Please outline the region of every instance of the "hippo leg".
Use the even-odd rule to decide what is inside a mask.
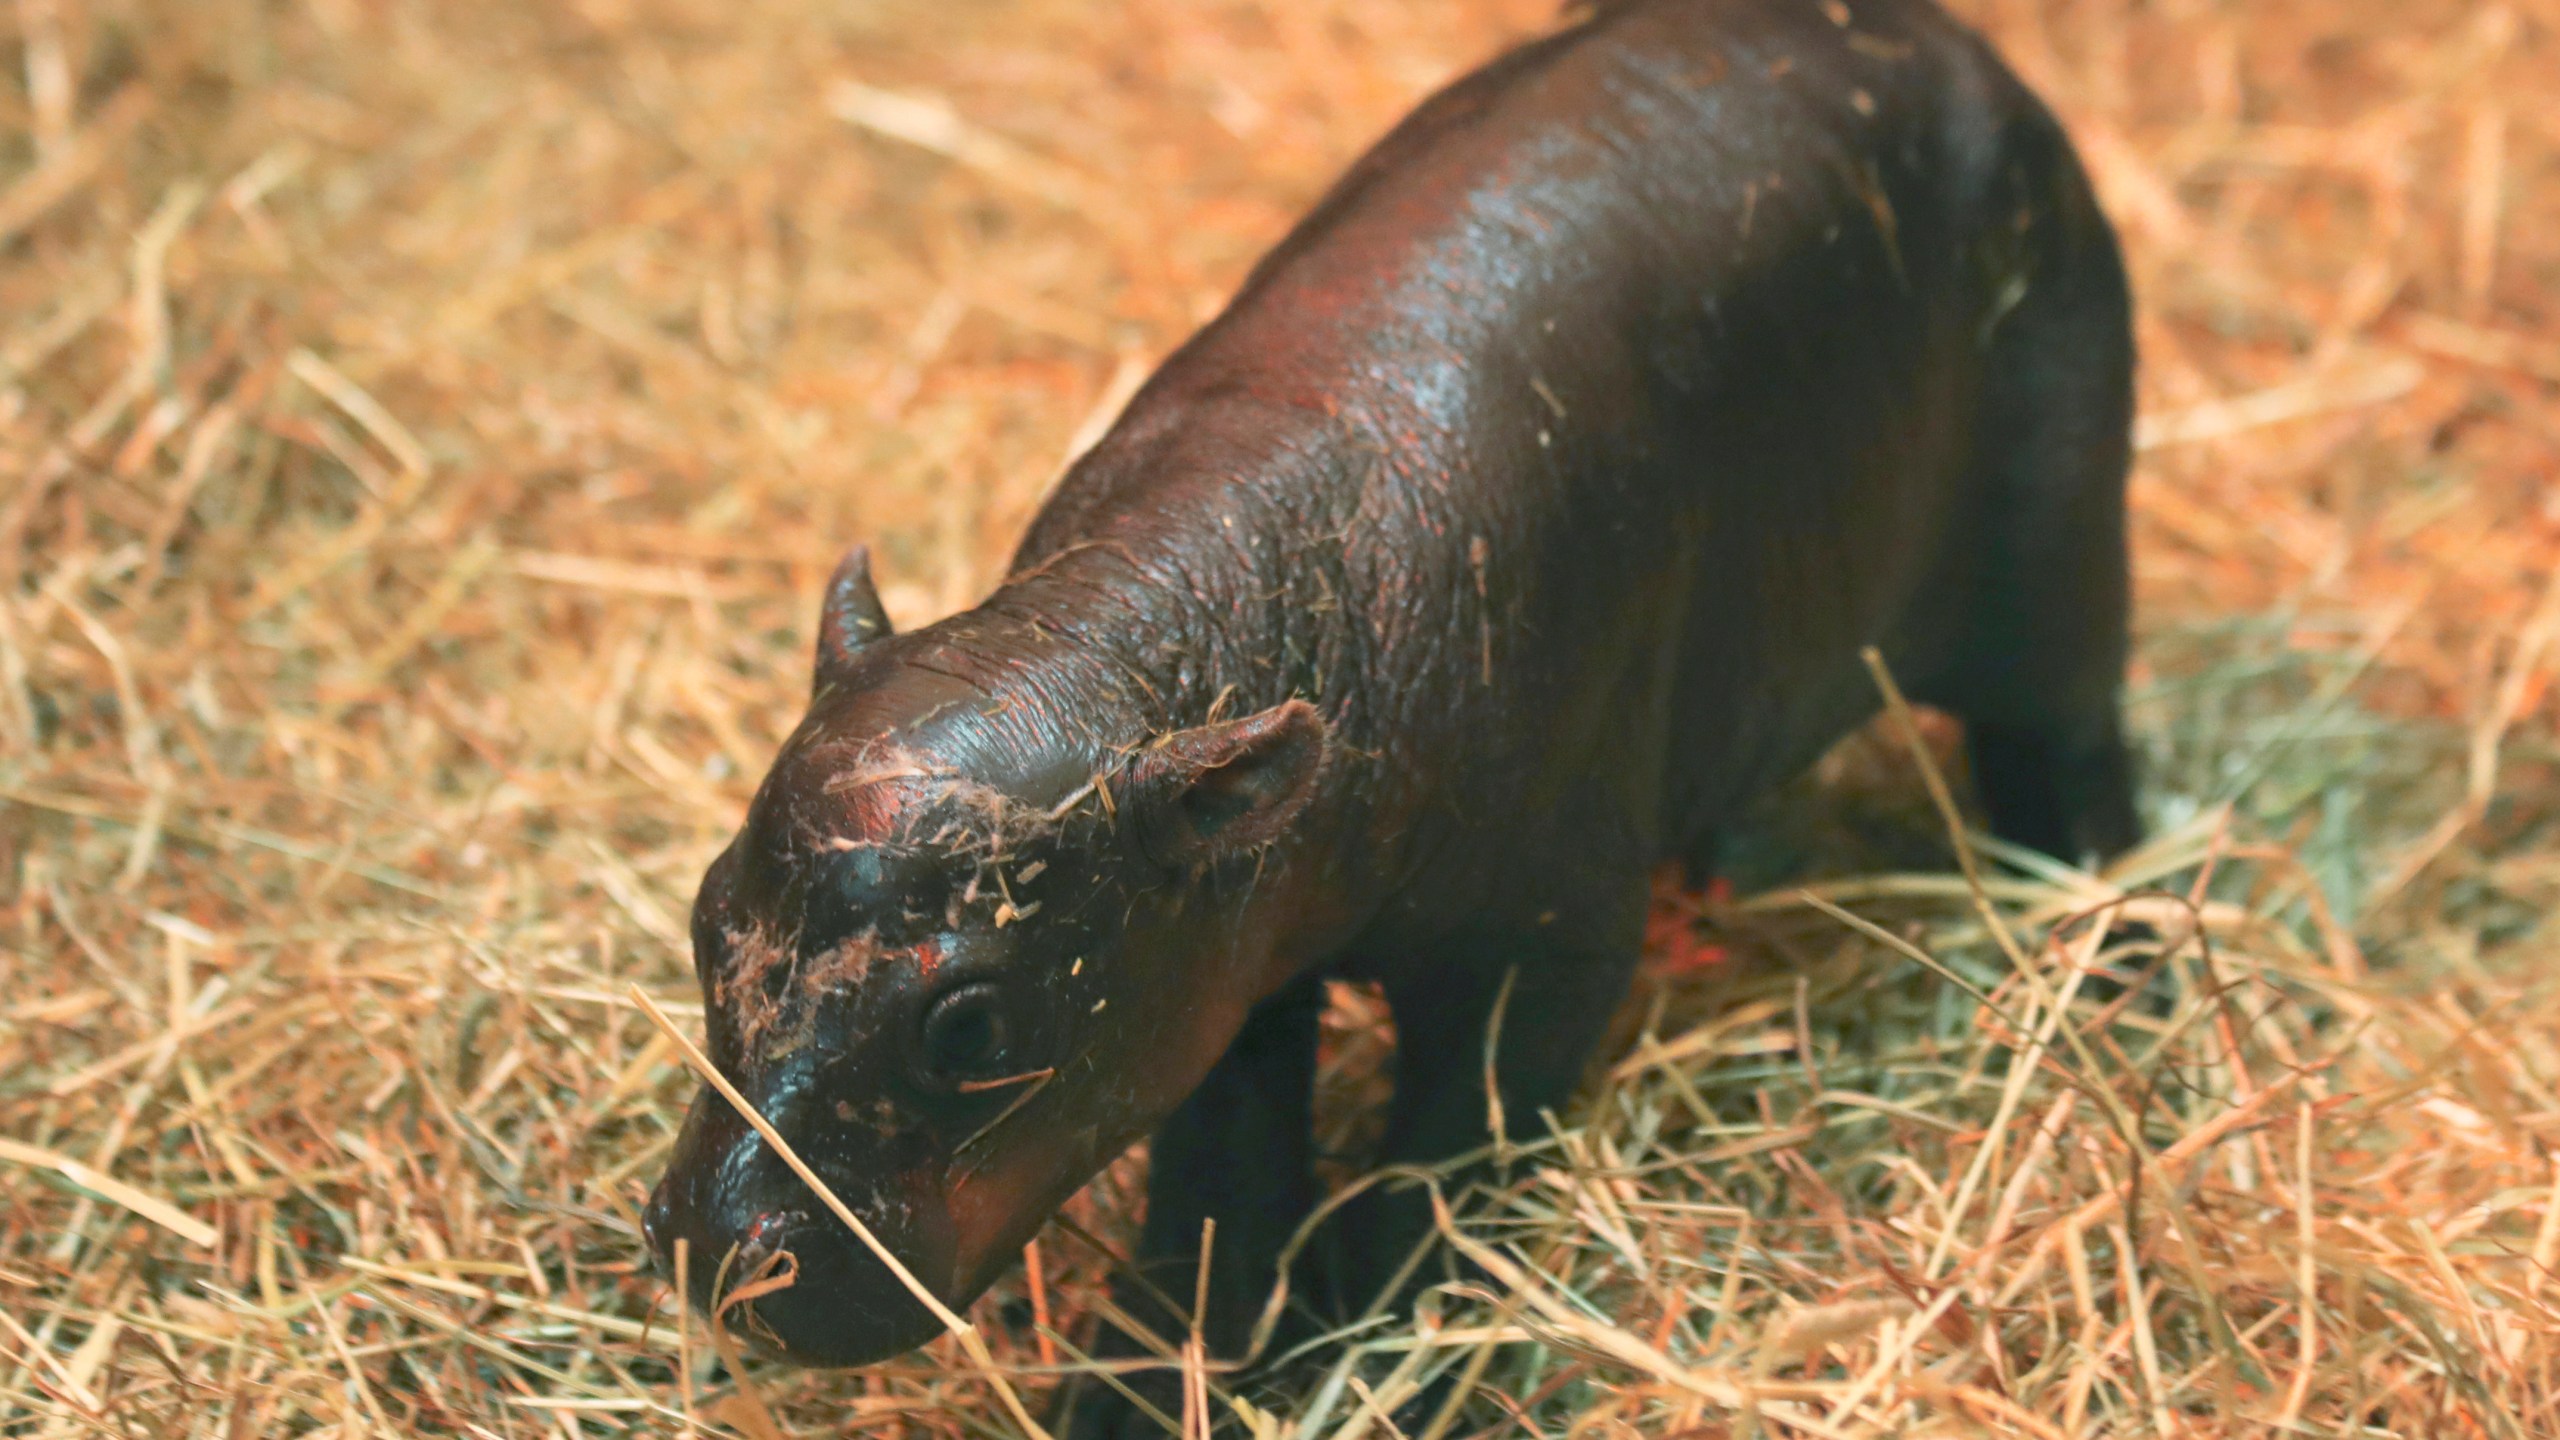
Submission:
[[[1976,784],[1995,833],[2015,843],[2073,861],[2111,858],[2138,839],[2138,821],[2133,810],[2129,757],[2112,711],[2072,724],[2026,727],[1978,721],[1968,726],[1967,749]]]
[[[1932,699],[1964,720],[1977,787],[1995,830],[2005,838],[2075,863],[2112,857],[2140,838],[2118,705],[2129,648],[2129,586],[2125,502],[2131,447],[2133,347],[2122,264],[2101,227],[2074,228],[2073,214],[2045,215],[2033,285],[1993,333],[1977,441],[1984,502],[1979,600],[1957,654]]]
[[[1260,1004],[1201,1086],[1156,1132],[1151,1143],[1147,1212],[1133,1270],[1114,1279],[1113,1302],[1166,1348],[1105,1323],[1094,1347],[1097,1356],[1122,1359],[1166,1355],[1188,1340],[1205,1222],[1215,1220],[1201,1333],[1211,1357],[1236,1357],[1243,1352],[1277,1275],[1278,1257],[1313,1206],[1312,1093],[1318,1020],[1325,996],[1321,982],[1311,975]],[[1118,1391],[1088,1378],[1062,1392],[1055,1429],[1069,1440],[1164,1434],[1163,1428]],[[1169,1368],[1126,1376],[1130,1389],[1177,1422],[1182,1414],[1181,1375]]]
[[[1625,884],[1623,902],[1605,907],[1623,917],[1596,925],[1573,925],[1561,919],[1506,932],[1473,932],[1455,941],[1449,962],[1393,978],[1384,986],[1397,1028],[1394,1098],[1379,1156],[1380,1167],[1433,1166],[1494,1146],[1494,1097],[1498,1095],[1503,1138],[1535,1144],[1549,1133],[1543,1113],[1562,1111],[1630,984],[1639,956],[1645,887],[1641,877]],[[1347,1319],[1374,1304],[1401,1305],[1422,1287],[1452,1275],[1446,1257],[1411,1263],[1435,1227],[1427,1189],[1390,1180],[1363,1194],[1346,1209],[1334,1301]],[[1500,1180],[1500,1151],[1442,1178],[1441,1190],[1454,1203],[1471,1182]]]
[[[1994,537],[1994,547],[2019,556],[2019,563],[1995,566],[1996,582],[1958,672],[1931,699],[1965,721],[1969,762],[1992,829],[2004,838],[2076,864],[2111,858],[2139,840],[2131,764],[2121,727],[2120,695],[2127,651],[2127,585],[2120,496],[2122,456],[2120,443],[2076,452],[2028,447],[2068,467],[2067,483],[2011,511],[2007,541]]]

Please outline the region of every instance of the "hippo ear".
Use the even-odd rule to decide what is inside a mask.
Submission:
[[[1328,744],[1328,725],[1312,703],[1294,699],[1251,716],[1177,732],[1141,753],[1134,767],[1123,808],[1130,813],[1140,843],[1150,856],[1171,868],[1189,869],[1260,847],[1280,837],[1310,799]]]
[[[814,683],[819,690],[841,677],[860,647],[892,633],[893,627],[880,600],[870,572],[867,546],[856,544],[845,554],[828,583],[821,613]]]

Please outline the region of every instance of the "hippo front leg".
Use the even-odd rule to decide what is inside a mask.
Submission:
[[[1240,1357],[1276,1279],[1278,1258],[1315,1202],[1312,1162],[1312,1092],[1323,985],[1310,976],[1259,1005],[1209,1076],[1151,1139],[1146,1219],[1132,1272],[1116,1278],[1111,1296],[1117,1308],[1151,1333],[1137,1337],[1106,1321],[1093,1346],[1100,1359],[1162,1358],[1188,1340],[1199,1282],[1204,1231],[1212,1220],[1206,1308],[1197,1319],[1211,1358]],[[1128,1396],[1090,1377],[1072,1384],[1061,1398],[1058,1430],[1069,1440],[1165,1434]],[[1181,1375],[1169,1367],[1124,1376],[1128,1389],[1177,1423],[1182,1416]]]
[[[1433,1166],[1492,1146],[1496,1095],[1505,1137],[1534,1142],[1547,1134],[1541,1112],[1562,1110],[1627,991],[1640,956],[1642,891],[1639,883],[1614,922],[1572,925],[1560,919],[1455,938],[1442,962],[1390,980],[1384,986],[1396,1025],[1395,1096],[1379,1158],[1380,1166]],[[1337,1296],[1347,1317],[1377,1302],[1399,1304],[1445,1273],[1430,1263],[1408,1265],[1434,1226],[1428,1191],[1418,1184],[1385,1181],[1346,1210]],[[1470,1183],[1501,1178],[1490,1156],[1441,1182],[1452,1200]]]

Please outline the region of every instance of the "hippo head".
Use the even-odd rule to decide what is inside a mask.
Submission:
[[[1099,668],[1076,670],[1048,629],[976,611],[908,635],[892,635],[857,549],[829,586],[813,706],[753,799],[743,830],[707,871],[691,927],[712,1061],[918,1280],[955,1309],[974,1299],[1073,1190],[1175,1107],[1206,1073],[1267,984],[1271,947],[1234,877],[1297,823],[1325,754],[1326,723],[1303,701],[1151,737],[1137,707],[1110,695]],[[662,1263],[686,1240],[691,1302],[787,1359],[810,1365],[868,1364],[930,1339],[936,1320],[717,1093],[698,1094],[644,1218]]]

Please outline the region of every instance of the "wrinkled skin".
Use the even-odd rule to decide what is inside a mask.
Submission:
[[[957,1302],[981,1290],[1067,1195],[1181,1101],[1270,982],[1304,960],[1273,947],[1267,912],[1303,908],[1292,890],[1221,871],[1228,860],[1251,859],[1306,802],[1323,759],[1324,723],[1309,704],[1152,738],[1133,713],[1120,718],[1125,754],[1106,727],[1064,724],[1004,683],[1048,641],[1036,628],[963,617],[927,632],[861,643],[832,623],[816,702],[753,803],[746,828],[709,870],[694,912],[694,941],[714,1061],[916,1275]],[[787,1264],[793,1284],[754,1301],[743,1328],[783,1353],[812,1364],[860,1364],[929,1339],[934,1320],[785,1167],[720,1096],[699,1095],[646,1218],[662,1255],[681,1237],[703,1263],[686,1267],[699,1305]],[[876,615],[859,553],[833,589]],[[1197,973],[1226,972],[1206,986],[1131,983],[1133,976]]]
[[[702,889],[694,927],[714,1059],[918,1275],[954,1306],[978,1294],[1064,1197],[1135,1138],[1154,1133],[1147,1225],[1122,1307],[1168,1335],[1184,1332],[1204,1219],[1217,1222],[1203,1331],[1217,1354],[1238,1354],[1313,1193],[1308,1107],[1320,980],[1374,980],[1393,1009],[1400,1049],[1381,1162],[1442,1161],[1487,1142],[1486,1043],[1500,1011],[1493,1080],[1515,1128],[1567,1099],[1635,964],[1650,870],[1671,857],[1705,868],[1719,824],[1874,711],[1860,649],[1875,645],[1914,696],[1960,716],[1995,829],[2074,860],[2121,849],[2136,833],[2116,712],[2127,638],[2123,501],[2133,364],[2116,245],[2053,121],[1974,37],[1924,0],[1623,0],[1452,85],[1365,157],[1061,482],[1001,587],[974,611],[891,636],[858,554],[829,591],[815,700]],[[697,1102],[647,1218],[659,1252],[687,1240],[695,1303],[796,1265],[791,1284],[731,1311],[730,1322],[806,1363],[860,1364],[929,1338],[932,1322],[714,1096]],[[1351,1206],[1302,1295],[1339,1311],[1367,1303],[1428,1226],[1420,1197],[1387,1187]],[[1078,1434],[1153,1428],[1113,1393],[1071,1399]]]

